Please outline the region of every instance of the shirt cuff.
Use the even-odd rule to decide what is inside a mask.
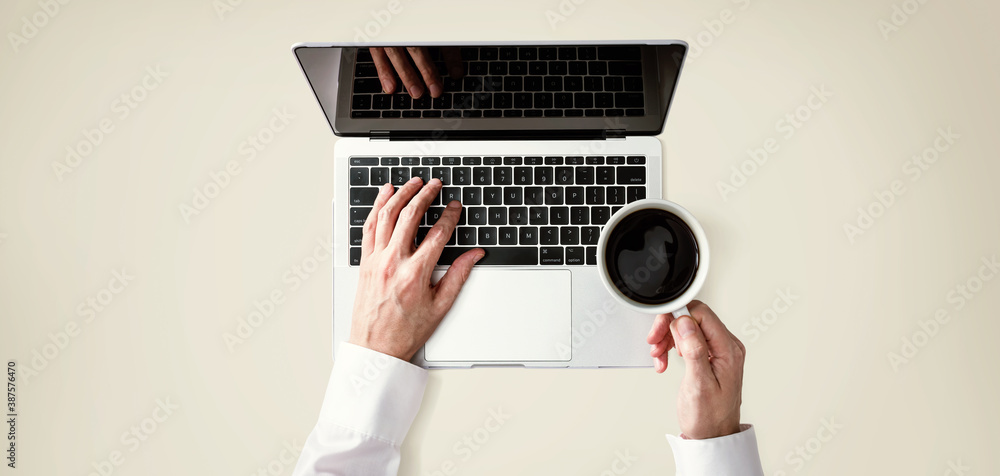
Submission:
[[[404,439],[420,407],[427,379],[427,371],[404,361],[370,349],[344,342],[338,350],[325,398],[320,414],[320,420],[335,424],[384,441],[398,448]]]
[[[738,433],[721,437],[701,440],[693,440],[668,434],[666,436],[674,455],[677,476],[699,476],[703,475],[724,476],[763,476],[762,466],[760,461],[755,433],[752,425],[742,424]]]

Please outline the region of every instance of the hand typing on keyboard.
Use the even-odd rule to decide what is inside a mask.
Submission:
[[[444,91],[441,75],[426,47],[371,47],[369,51],[376,68],[384,93],[392,94],[397,88],[397,76],[408,93],[414,98],[421,98],[425,91],[425,85],[430,92],[431,97],[436,98],[440,97]],[[464,72],[460,55],[458,48],[450,47],[440,49],[446,67],[450,76],[454,79],[460,79]]]
[[[458,201],[450,201],[418,248],[414,243],[421,220],[441,190],[441,181],[435,178],[422,187],[423,180],[415,176],[393,193],[393,185],[387,183],[381,187],[363,227],[363,234],[359,284],[353,311],[349,342],[404,360],[409,360],[428,339],[451,307],[475,264],[486,252],[480,248],[470,249],[454,260],[450,268],[436,285],[431,286],[431,274],[460,217],[461,205]]]

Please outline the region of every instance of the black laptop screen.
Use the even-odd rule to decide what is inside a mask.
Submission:
[[[613,135],[653,135],[662,131],[686,51],[686,45],[679,41],[662,44],[482,44],[478,45],[368,46],[303,45],[293,49],[312,88],[336,135],[350,136],[385,135],[392,137],[485,138],[489,136],[567,138]]]

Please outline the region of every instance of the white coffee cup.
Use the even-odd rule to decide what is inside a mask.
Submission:
[[[615,213],[605,225],[600,235],[597,250],[598,267],[604,285],[617,300],[627,307],[643,313],[654,314],[671,313],[676,317],[689,314],[687,307],[701,289],[706,279],[709,266],[709,250],[707,238],[702,227],[692,214],[678,204],[669,201],[657,199],[645,199],[628,204]],[[607,250],[608,240],[617,225],[626,217],[634,213],[646,209],[656,209],[665,211],[677,217],[692,231],[697,247],[697,269],[693,278],[683,293],[667,302],[652,304],[638,302],[625,295],[612,280],[607,264]],[[656,223],[651,223],[651,229]]]

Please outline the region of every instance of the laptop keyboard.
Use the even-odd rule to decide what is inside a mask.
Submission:
[[[461,47],[463,78],[453,79],[448,76],[438,48],[429,48],[429,53],[444,78],[444,95],[432,99],[429,94],[412,100],[397,77],[397,90],[392,94],[385,94],[368,48],[359,48],[355,66],[351,118],[430,118],[453,117],[480,118],[517,117],[574,117],[641,116],[645,114],[644,103],[641,52],[640,46],[522,46],[518,47]]]
[[[421,177],[425,182],[436,177],[444,183],[441,192],[423,218],[416,237],[416,246],[425,237],[450,201],[457,200],[464,204],[457,228],[444,249],[438,265],[449,265],[461,254],[476,247],[484,248],[487,255],[476,265],[596,265],[596,248],[601,228],[620,207],[646,197],[646,158],[642,156],[580,156],[426,157],[350,157],[349,224],[350,265],[360,265],[362,229],[381,186],[388,181],[398,188],[412,177]]]

